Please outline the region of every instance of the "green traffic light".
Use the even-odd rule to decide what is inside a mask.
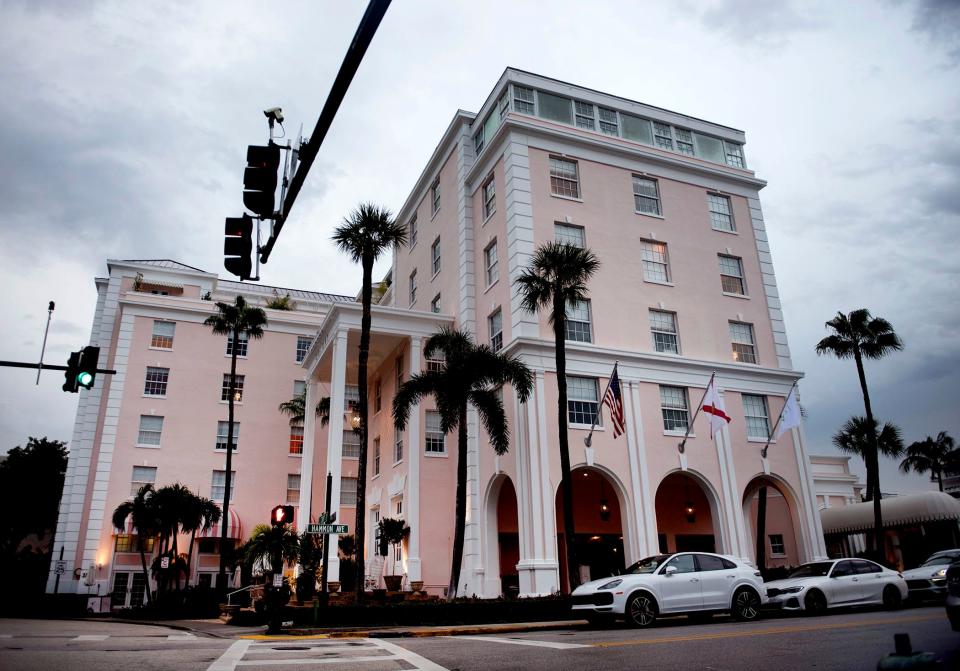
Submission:
[[[93,377],[90,373],[86,372],[82,372],[77,375],[76,379],[79,385],[89,388],[93,381]]]

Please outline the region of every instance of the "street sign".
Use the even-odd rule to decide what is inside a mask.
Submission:
[[[56,575],[64,575],[66,572],[66,566],[67,562],[64,560],[56,560],[55,567],[54,571]]]
[[[170,557],[162,557],[161,560],[160,565],[162,569],[168,569],[170,566]]]
[[[308,524],[306,531],[311,534],[348,534],[348,525],[344,524]]]
[[[284,578],[282,574],[275,574],[273,577],[273,587],[282,587],[284,583]]]

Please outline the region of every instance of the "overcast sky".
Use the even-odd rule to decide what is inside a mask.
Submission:
[[[954,0],[776,3],[760,0],[641,2],[397,2],[390,8],[312,169],[284,233],[261,277],[266,284],[353,294],[358,288],[360,271],[334,250],[329,233],[357,202],[370,199],[398,210],[456,109],[478,110],[505,67],[513,66],[745,130],[747,163],[770,185],[761,193],[795,366],[807,374],[801,386],[810,452],[831,454],[830,437],[847,417],[864,412],[853,362],[817,357],[812,350],[834,313],[864,307],[892,321],[907,349],[866,368],[876,415],[901,426],[907,443],[944,429],[960,439],[960,280],[960,2]],[[106,274],[106,258],[171,258],[221,274],[223,217],[239,215],[245,147],[266,141],[265,107],[282,106],[288,133],[312,129],[366,3],[362,2],[100,2],[93,0],[0,0],[0,283],[7,323],[0,359],[37,360],[48,299],[57,301],[46,361],[61,364],[89,338],[95,301],[94,276]],[[61,392],[62,374],[48,372],[35,387],[33,372],[0,367],[0,453],[26,441],[28,434],[69,440],[78,397]],[[883,466],[884,491],[930,488],[925,478],[900,476],[892,462]]]

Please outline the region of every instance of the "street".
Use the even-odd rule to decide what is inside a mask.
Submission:
[[[566,669],[735,669],[742,671],[765,669],[875,670],[878,659],[892,650],[894,633],[909,633],[915,650],[937,652],[947,669],[960,667],[960,634],[951,631],[942,607],[935,606],[897,611],[858,611],[813,618],[775,617],[744,625],[719,616],[714,623],[694,624],[683,618],[663,621],[651,630],[640,631],[619,626],[596,630],[560,630],[496,635],[395,638],[266,637],[240,634],[226,626],[212,634],[210,625],[191,632],[161,626],[88,621],[0,620],[0,667],[6,671],[38,671],[48,669],[73,669],[139,671],[182,669],[201,671],[226,671],[283,667],[387,671],[395,669],[420,669],[427,671],[489,669],[561,670]]]

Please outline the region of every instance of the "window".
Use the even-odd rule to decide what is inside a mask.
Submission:
[[[340,492],[340,505],[355,506],[357,502],[357,478],[349,477],[341,477],[340,483],[341,487]]]
[[[131,485],[131,496],[136,496],[140,489],[144,486],[148,484],[154,485],[156,482],[157,467],[141,466],[133,466],[132,470]]]
[[[425,452],[429,454],[442,454],[446,453],[444,435],[441,426],[440,412],[428,410],[425,413]]]
[[[358,434],[351,429],[347,429],[343,431],[342,446],[342,456],[345,458],[359,458],[360,446],[360,438]]]
[[[215,501],[224,501],[226,473],[226,470],[215,470],[212,472],[211,491],[211,498]],[[231,480],[229,496],[231,502],[234,498],[234,494],[236,478],[236,471],[231,471]]]
[[[164,349],[172,349],[175,329],[175,322],[155,320],[153,323],[153,328],[150,347]]]
[[[304,426],[291,426],[289,432],[289,454],[294,455],[299,455],[303,453],[304,433]]]
[[[431,247],[431,264],[432,272],[435,276],[440,271],[441,267],[440,240],[439,235],[433,243]]]
[[[580,194],[579,189],[577,162],[550,156],[550,172],[551,190],[552,194],[564,197],[579,198]]]
[[[601,107],[598,107],[600,124],[600,130],[605,134],[616,136],[619,135],[617,112],[614,110]]]
[[[313,338],[308,336],[297,336],[296,355],[296,362],[301,363],[305,358],[313,342]]]
[[[382,408],[382,384],[380,379],[377,379],[374,384],[374,412],[379,413]]]
[[[726,163],[734,167],[743,168],[745,167],[744,159],[741,145],[725,141],[726,155]]]
[[[653,143],[651,124],[649,120],[637,117],[627,114],[620,114],[623,126],[623,137],[635,141],[650,145],[654,144]]]
[[[161,437],[163,422],[163,416],[141,415],[137,443],[138,446],[160,446]]]
[[[596,421],[599,425],[601,420],[598,416],[599,406],[599,396],[597,380],[593,378],[567,376],[568,396],[568,420],[571,424],[590,425]]]
[[[721,231],[732,232],[736,230],[732,214],[731,205],[729,197],[716,194],[708,194],[708,202],[712,229]]]
[[[492,174],[482,187],[484,219],[495,213],[495,182],[494,177]]]
[[[408,224],[408,243],[411,248],[416,244],[417,240],[417,234],[418,230],[417,225],[417,216],[415,213],[410,220]]]
[[[633,190],[635,201],[635,209],[638,213],[658,215],[662,215],[658,190],[657,181],[652,179],[633,175]]]
[[[733,358],[737,362],[754,364],[757,363],[753,329],[752,325],[748,323],[730,321],[729,325],[732,344]]]
[[[785,548],[782,534],[771,534],[767,537],[769,538],[771,556],[781,556],[785,555]]]
[[[417,284],[416,276],[417,272],[415,268],[411,273],[409,277],[409,299],[411,307],[416,302]]]
[[[670,281],[667,252],[667,244],[654,241],[642,240],[642,267],[644,280],[649,281],[666,283]]]
[[[585,231],[582,226],[578,226],[556,222],[555,225],[555,236],[557,242],[567,244],[581,248],[585,248]]]
[[[553,121],[569,124],[573,124],[572,113],[572,99],[552,94],[541,90],[537,90],[538,116]]]
[[[435,352],[432,358],[426,358],[427,370],[429,372],[441,372],[444,368],[445,361],[442,353],[438,352]]]
[[[499,276],[497,246],[497,242],[493,241],[488,245],[484,251],[484,258],[486,277],[486,283],[488,287],[498,280]]]
[[[696,557],[698,566],[700,571],[710,571],[727,570],[736,568],[736,564],[715,555],[697,554]]]
[[[682,387],[668,386],[659,386],[664,430],[668,431],[686,431],[689,419],[689,409],[687,397],[687,389]]]
[[[359,403],[359,386],[347,384],[344,387],[344,398],[347,405],[355,405]]]
[[[148,367],[146,372],[144,392],[144,395],[159,396],[165,396],[169,377],[169,368]]]
[[[489,340],[491,349],[495,352],[500,351],[503,347],[502,324],[502,311],[498,309],[488,317]]]
[[[741,295],[746,295],[742,266],[742,261],[739,257],[724,255],[718,255],[720,271],[722,291],[726,293]]]
[[[565,325],[565,339],[570,341],[583,342],[592,342],[591,329],[591,306],[590,299],[574,303],[568,302],[566,305],[565,314],[566,318]]]
[[[237,345],[237,357],[246,357],[248,352],[248,342],[249,338],[247,332],[240,332],[239,335]],[[226,355],[232,355],[233,351],[233,334],[229,334],[227,338]]]
[[[133,534],[117,534],[115,542],[115,552],[139,552],[137,540],[137,535]],[[148,554],[152,553],[154,544],[154,538],[144,538],[144,551]]]
[[[525,87],[514,85],[513,88],[514,110],[521,113],[526,114],[533,115],[535,111],[534,100],[534,92],[532,88]]]
[[[587,129],[592,131],[596,129],[594,113],[594,107],[592,104],[575,101],[575,121],[577,127]]]
[[[403,356],[398,356],[395,360],[395,381],[396,385],[395,389],[399,390],[400,386],[402,386],[404,380],[403,361]]]
[[[295,380],[293,390],[293,396],[298,396],[306,394],[306,382],[303,380]]]
[[[227,450],[228,428],[228,421],[218,421],[216,447],[217,450]],[[239,430],[240,422],[234,422],[233,426],[232,447],[233,451],[236,451],[238,446]]]
[[[693,156],[695,153],[692,133],[686,129],[674,128],[676,140],[677,151],[683,154]]]
[[[506,93],[502,94],[498,102],[499,112],[501,119],[509,112],[510,108],[510,103],[509,92],[504,92]]]
[[[696,155],[707,160],[719,163],[725,163],[725,154],[722,140],[694,132],[694,140],[696,148]]]
[[[436,214],[440,207],[440,194],[441,196],[439,177],[433,182],[431,189],[431,214]]]
[[[742,398],[747,428],[747,432],[748,438],[767,440],[770,435],[770,428],[768,418],[768,414],[766,397],[761,395],[742,394]]]
[[[482,150],[484,146],[484,129],[481,127],[479,131],[475,134],[474,138],[475,148],[475,154],[479,155]]]
[[[286,494],[285,503],[288,505],[298,505],[300,498],[300,482],[301,478],[300,474],[288,474],[287,477]]]
[[[653,122],[654,134],[654,142],[657,147],[670,150],[673,150],[674,148],[670,125],[657,122]]]
[[[380,473],[381,467],[381,442],[379,436],[373,440],[373,475],[377,477]]]
[[[234,401],[238,402],[242,402],[243,398],[243,392],[245,375],[235,375],[234,394]],[[221,395],[221,401],[229,401],[230,383],[230,379],[231,377],[229,373],[225,373],[223,377]]]
[[[198,547],[198,554],[203,554],[207,555],[214,554],[218,554],[218,542],[219,538],[205,538],[201,539],[197,539]]]
[[[403,442],[402,435],[398,434],[395,441],[394,460],[395,463],[402,461],[403,457]]]
[[[111,593],[111,601],[118,606],[125,605],[126,601],[128,574],[127,572],[117,572],[114,576],[114,582],[113,589]]]
[[[650,309],[649,314],[649,318],[654,350],[660,352],[679,354],[679,350],[676,319],[676,315],[671,312]]]
[[[440,303],[441,295],[439,292],[432,300],[430,306],[431,312],[436,313],[440,313],[441,309],[440,308]]]

